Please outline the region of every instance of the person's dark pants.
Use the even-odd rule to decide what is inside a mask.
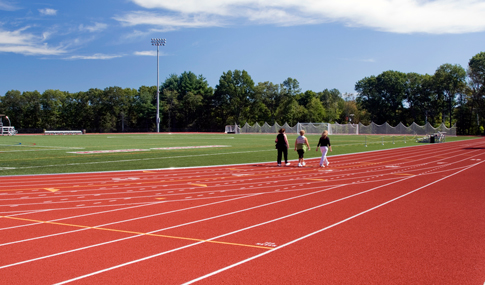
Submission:
[[[278,164],[281,164],[282,158],[283,155],[284,157],[285,163],[288,163],[287,157],[288,155],[288,148],[284,147],[286,148],[278,148],[278,152],[277,161]]]
[[[299,159],[303,159],[304,157],[304,150],[302,149],[298,149],[297,152],[299,156]]]

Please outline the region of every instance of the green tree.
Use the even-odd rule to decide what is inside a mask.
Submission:
[[[325,111],[321,102],[319,98],[313,97],[312,97],[306,106],[307,112],[307,117],[306,121],[311,122],[323,122],[324,120],[325,115]]]
[[[330,90],[326,89],[321,92],[317,93],[317,94],[325,109],[326,113],[324,121],[329,122],[335,122],[340,116],[342,112],[342,109],[344,105],[344,99],[340,96],[342,96],[338,89],[332,89]]]
[[[469,78],[470,100],[471,109],[474,110],[475,114],[477,118],[477,133],[480,133],[480,125],[483,129],[485,126],[483,118],[485,117],[485,52],[480,52],[474,56],[469,60],[467,72]]]
[[[219,80],[219,83],[216,87],[214,95],[215,106],[226,110],[220,110],[219,113],[225,117],[223,124],[228,124],[241,123],[247,121],[250,117],[250,111],[251,103],[254,98],[254,82],[245,70],[242,71],[236,70],[234,72],[230,71],[223,73]]]
[[[53,129],[66,128],[66,124],[67,122],[60,120],[60,115],[62,111],[62,103],[65,99],[68,93],[69,92],[61,92],[63,91],[49,89],[43,92],[40,99],[41,111],[41,127],[45,129]]]
[[[365,78],[356,83],[355,89],[359,94],[357,97],[357,102],[371,114],[371,119],[378,124],[382,124],[386,122],[395,125],[399,123],[403,109],[403,102],[405,95],[406,74],[398,71],[385,71],[376,77],[373,76]]]
[[[448,108],[449,125],[452,126],[452,119],[453,109],[456,105],[456,98],[459,94],[462,103],[465,90],[466,82],[466,71],[459,65],[443,64],[435,71],[434,78],[436,80],[437,94],[445,101]]]
[[[10,118],[11,124],[17,128],[23,128],[25,124],[24,119],[25,105],[24,98],[19,90],[11,90],[6,92],[4,96],[0,97],[0,113],[6,115]]]
[[[22,93],[23,109],[24,107],[23,118],[24,128],[42,128],[41,121],[42,114],[41,113],[41,106],[40,102],[41,98],[41,94],[37,91],[29,92],[31,91],[27,91]]]

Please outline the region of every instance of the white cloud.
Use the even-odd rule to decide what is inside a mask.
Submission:
[[[84,26],[82,23],[79,27],[79,30],[82,31],[94,32],[98,32],[106,29],[108,26],[107,24],[95,22],[94,25],[90,26]]]
[[[213,19],[204,15],[199,15],[189,16],[185,15],[177,16],[170,16],[149,12],[140,11],[136,11],[125,15],[126,16],[117,16],[113,18],[120,22],[125,26],[145,25],[149,25],[161,27],[164,27],[164,30],[173,30],[177,28],[197,28],[206,27],[223,26],[222,21]]]
[[[42,16],[43,15],[50,16],[55,15],[57,14],[57,10],[52,9],[48,8],[44,8],[46,9],[38,9],[38,10]]]
[[[0,10],[9,11],[14,11],[20,9],[17,7],[13,4],[8,1],[0,0]]]
[[[133,55],[140,56],[156,56],[157,54],[157,52],[155,51],[138,51],[133,53],[135,54]]]
[[[106,60],[110,59],[123,57],[123,55],[109,55],[97,53],[96,54],[87,56],[79,55],[75,56],[71,56],[64,59],[69,59],[73,60],[77,59],[98,60]]]
[[[133,12],[115,19],[128,26],[139,25],[166,26],[183,28],[188,27],[209,27],[229,24],[236,19],[244,19],[250,23],[259,24],[272,24],[284,26],[316,24],[328,22],[340,22],[347,26],[358,27],[365,27],[381,31],[396,33],[426,33],[435,34],[480,32],[485,30],[485,1],[481,0],[341,0],[275,0],[269,1],[251,0],[130,0],[142,8],[166,10],[176,14],[170,16],[148,12]]]
[[[39,37],[29,33],[25,32],[29,27],[25,27],[19,30],[11,31],[0,30],[0,52],[5,52],[22,54],[27,55],[58,55],[66,53],[65,47],[62,46],[54,47],[49,46],[48,44],[43,42],[49,35],[49,33],[45,33]]]

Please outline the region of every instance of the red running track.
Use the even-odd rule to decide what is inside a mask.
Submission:
[[[307,167],[276,167],[276,163],[268,163],[195,168],[73,174],[0,177],[0,284],[344,284],[485,284],[485,195],[482,176],[485,172],[485,139],[470,141],[423,145],[398,149],[330,157],[330,168],[318,168],[319,159],[307,160]]]

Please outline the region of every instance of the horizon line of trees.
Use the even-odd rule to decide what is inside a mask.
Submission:
[[[255,84],[245,69],[223,72],[215,88],[210,87],[204,77],[190,72],[185,72],[180,75],[172,74],[160,85],[160,131],[223,131],[225,125],[233,124],[276,123],[293,125],[299,122],[330,122],[347,123],[351,118],[355,122],[398,125],[399,121],[409,126],[413,121],[422,126],[428,122],[435,126],[444,123],[449,127],[457,123],[457,134],[472,134],[483,133],[485,112],[485,52],[481,52],[470,59],[467,71],[459,65],[442,64],[433,75],[401,72],[389,70],[378,75],[363,78],[355,84],[356,95],[347,93],[343,94],[337,89],[326,89],[320,92],[302,91],[297,80],[290,77],[278,84],[267,81]],[[156,130],[156,86],[142,86],[138,89],[115,87],[71,93],[50,89],[43,92],[10,90],[0,98],[0,114],[8,115],[16,129],[26,132],[40,132],[44,129],[53,130],[85,129],[89,132],[144,132]]]

